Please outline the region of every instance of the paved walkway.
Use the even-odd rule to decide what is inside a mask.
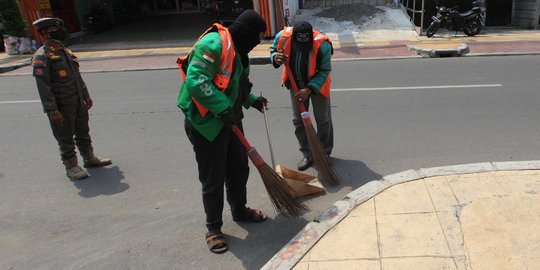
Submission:
[[[458,270],[473,269],[537,269],[540,264],[540,186],[540,161],[512,162],[483,163],[414,170],[387,176],[380,180],[370,182],[354,191],[331,207],[316,220],[310,223],[267,263],[262,269],[281,269],[310,270],[327,269],[410,270],[454,269]]]
[[[421,57],[427,57],[430,51],[445,48],[458,51],[467,56],[490,55],[525,54],[540,54],[540,31],[536,30],[502,29],[492,29],[474,37],[456,36],[447,32],[430,39],[424,36],[400,40],[358,40],[353,43],[342,43],[333,40],[334,50],[333,61],[343,61],[369,59],[387,59]],[[90,72],[120,71],[133,70],[166,69],[177,68],[175,59],[191,50],[190,46],[136,49],[128,49],[102,50],[92,51],[87,48],[83,51],[74,51],[81,62],[81,72]],[[10,56],[3,53],[0,56],[0,75],[26,75],[31,74],[30,61],[32,55]],[[254,64],[269,64],[269,53],[270,41],[266,41],[251,51],[250,56]],[[461,47],[466,46],[466,53]],[[123,47],[120,42],[117,47]]]

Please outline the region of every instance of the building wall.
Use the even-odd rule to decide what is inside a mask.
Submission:
[[[538,28],[540,21],[540,0],[513,0],[513,7],[512,20],[514,25],[523,28]]]

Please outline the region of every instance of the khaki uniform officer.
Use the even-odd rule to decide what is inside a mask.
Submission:
[[[63,21],[56,18],[42,18],[32,23],[46,39],[44,45],[37,50],[33,58],[33,72],[43,107],[49,118],[53,134],[58,143],[62,160],[65,166],[67,176],[75,181],[89,176],[78,164],[75,149],[76,145],[84,161],[84,167],[100,167],[112,164],[110,159],[100,158],[94,155],[88,124],[89,119],[88,110],[92,107],[93,102],[89,95],[87,88],[80,74],[76,56],[68,49],[61,44],[67,33],[63,25]]]

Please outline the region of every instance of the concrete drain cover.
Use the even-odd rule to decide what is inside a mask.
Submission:
[[[437,43],[429,44],[420,44],[410,45],[409,48],[410,51],[424,57],[434,58],[451,57],[458,57],[463,55],[469,52],[469,47],[464,43]]]

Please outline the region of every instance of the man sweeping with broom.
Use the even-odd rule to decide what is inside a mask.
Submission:
[[[250,92],[251,84],[248,79],[249,71],[249,62],[248,53],[260,43],[260,34],[266,30],[266,25],[262,17],[253,10],[245,10],[228,28],[216,23],[201,36],[188,56],[178,60],[184,82],[181,88],[178,100],[178,106],[185,115],[185,131],[193,147],[198,165],[199,179],[202,185],[203,204],[206,215],[206,242],[211,252],[222,253],[228,250],[227,244],[221,231],[224,202],[224,185],[234,221],[263,222],[268,218],[259,210],[247,208],[246,185],[249,173],[248,158],[246,151],[240,140],[235,135],[234,129],[242,129],[242,105],[246,108],[253,107],[262,112],[267,101],[264,97],[258,97]]]
[[[331,114],[330,93],[331,73],[331,56],[333,52],[331,41],[323,34],[313,30],[312,25],[304,21],[296,23],[293,27],[286,27],[276,35],[273,44],[270,49],[272,63],[276,69],[283,64],[289,64],[283,71],[282,82],[290,91],[293,113],[293,122],[295,129],[295,134],[300,145],[300,151],[304,157],[298,162],[298,170],[303,171],[313,165],[313,152],[308,143],[308,136],[301,115],[300,103],[308,110],[310,99],[313,106],[312,110],[317,124],[317,134],[328,162],[333,148],[333,128]],[[293,79],[289,78],[286,68],[290,68]],[[294,91],[294,82],[299,90]]]

